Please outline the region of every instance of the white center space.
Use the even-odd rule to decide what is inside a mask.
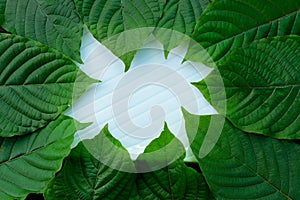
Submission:
[[[158,137],[163,129],[164,122],[166,122],[170,131],[181,141],[186,148],[189,146],[185,130],[185,123],[181,109],[183,106],[189,113],[200,115],[209,115],[217,113],[213,107],[206,101],[200,91],[189,83],[199,82],[213,70],[200,63],[187,62],[181,63],[186,52],[186,46],[182,45],[172,50],[169,54],[166,60],[162,45],[151,35],[143,47],[136,54],[129,70],[125,73],[125,67],[122,61],[104,46],[101,44],[85,29],[84,36],[82,41],[81,54],[84,65],[77,64],[86,74],[95,79],[102,81],[89,87],[88,91],[68,110],[66,114],[83,123],[93,122],[90,126],[76,133],[73,147],[77,145],[79,141],[92,138],[99,134],[103,127],[107,124],[110,132],[112,136],[119,140],[128,151],[133,161],[139,155],[152,140]],[[151,113],[152,109],[158,106],[164,111],[164,115],[154,115],[161,112]],[[148,128],[154,124],[159,124],[152,133]],[[126,93],[131,95],[122,97]],[[139,76],[138,72],[144,72]],[[149,132],[142,132],[147,129]],[[144,80],[146,84],[141,84]],[[188,92],[192,90],[192,94]],[[129,118],[126,117],[128,113]]]

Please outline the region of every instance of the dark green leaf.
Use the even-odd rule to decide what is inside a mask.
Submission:
[[[47,188],[44,195],[47,200],[65,199],[66,200],[79,200],[118,199],[129,199],[132,192],[136,192],[135,184],[134,183],[136,174],[131,174],[117,171],[106,166],[93,157],[85,147],[83,143],[79,143],[79,145],[74,149],[66,160],[63,169],[58,176],[54,178]]]
[[[206,157],[202,158],[199,152],[203,144],[204,138],[215,139],[206,133],[210,130],[210,133],[218,132],[219,127],[223,125],[224,116],[209,116],[205,117],[193,116],[195,120],[199,120],[199,127],[197,137],[192,144],[192,148],[199,161],[201,169],[209,185],[217,199],[297,199],[300,194],[299,186],[300,184],[300,170],[299,172],[300,162],[299,158],[300,150],[300,146],[292,142],[282,141],[276,139],[259,136],[252,134],[247,134],[234,127],[226,120],[220,137],[211,151]],[[185,126],[189,126],[188,122]],[[212,120],[215,123],[211,124]]]
[[[79,124],[69,117],[62,116],[50,123],[47,127],[28,136],[20,136],[9,138],[0,138],[0,195],[0,199],[5,199],[25,198],[27,194],[35,192],[35,193],[42,192],[47,183],[61,167],[63,159],[69,154],[74,133],[83,126]]]
[[[248,44],[255,40],[276,36],[293,35],[300,35],[299,13],[300,5],[300,0],[291,0],[287,1],[277,0],[270,0],[266,1],[256,0],[217,0],[210,4],[198,21],[193,38],[205,48],[215,61],[219,63],[222,62],[231,50],[235,49]]]
[[[35,40],[54,48],[78,62],[81,62],[80,53],[79,51],[81,42],[82,32],[82,23],[79,16],[76,11],[74,4],[72,0],[12,0],[1,0],[0,5],[0,25],[4,27],[8,31],[21,36]]]
[[[171,0],[167,1],[164,7],[162,16],[158,22],[157,27],[164,29],[156,29],[155,34],[159,36],[157,38],[164,44],[164,48],[169,51],[173,48],[179,45],[186,36],[191,36],[194,30],[196,23],[204,9],[205,9],[210,2],[207,0]],[[169,29],[178,32],[183,33],[181,34],[175,33],[171,31],[166,31],[165,29]]]
[[[82,142],[74,149],[66,160],[64,167],[60,174],[52,180],[44,194],[47,200],[62,199],[75,199],[85,200],[100,199],[124,199],[145,200],[176,199],[180,200],[184,199],[188,200],[207,199],[209,191],[203,177],[195,171],[185,166],[182,160],[184,156],[168,166],[154,172],[142,173],[138,174],[119,171],[108,167],[99,161],[104,159],[99,157],[102,151],[115,162],[123,166],[125,160],[129,159],[129,154],[118,155],[111,147],[112,143],[116,148],[124,149],[118,141],[113,138],[105,127],[101,133],[92,140],[87,140]],[[160,147],[155,147],[157,143],[162,144],[166,142],[162,139],[175,138],[165,130],[165,135],[155,141],[147,148],[146,152],[152,152],[152,150],[160,149]],[[183,148],[177,139],[178,148]],[[111,143],[106,149],[109,140]],[[106,135],[107,141],[103,142]],[[94,153],[99,151],[99,155]],[[93,156],[94,154],[98,159]]]
[[[272,38],[259,40],[245,47],[238,49],[231,54],[223,65],[219,67],[219,71],[223,79],[227,98],[227,110],[225,114],[232,122],[236,126],[247,132],[260,133],[272,137],[290,139],[300,139],[300,112],[299,114],[300,103],[300,37],[296,36],[283,36]],[[205,79],[206,84],[218,91],[219,86],[214,84],[216,75],[213,73]],[[195,85],[208,95],[203,82]],[[215,93],[216,97],[220,94]]]
[[[103,0],[75,0],[76,6],[83,19],[84,22],[96,39],[103,43],[118,56],[122,58],[126,65],[126,70],[128,69],[135,53],[136,48],[129,51],[124,51],[120,53],[119,52],[120,47],[106,43],[107,40],[117,40],[117,37],[112,38],[112,36],[116,36],[125,31],[145,27],[154,27],[161,16],[163,7],[165,0],[109,0],[111,1]],[[143,32],[139,34],[134,32],[128,34],[127,37],[133,39],[135,45],[137,41],[140,41],[136,47],[140,47],[147,38],[150,33],[147,31],[140,31]],[[123,48],[128,49],[127,45],[132,46],[131,42],[126,43],[126,38]]]
[[[47,125],[51,121],[57,118],[62,111],[69,107],[73,100],[83,93],[86,87],[94,81],[88,77],[70,60],[58,52],[37,42],[17,36],[4,34],[0,34],[0,126],[0,136],[6,137],[10,136],[27,134]]]
[[[137,181],[137,185],[138,193],[142,199],[156,200],[165,199],[189,200],[208,199],[209,191],[204,179],[201,174],[198,173],[184,164],[183,160],[185,156],[185,149],[181,143],[168,129],[166,125],[159,138],[155,139],[148,145],[143,154],[139,156],[136,162],[138,168],[145,167],[149,167],[150,172],[138,174]],[[157,166],[161,166],[164,164],[162,169],[150,171],[151,167]],[[153,163],[159,163],[156,165]]]

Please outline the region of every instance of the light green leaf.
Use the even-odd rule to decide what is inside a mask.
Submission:
[[[82,128],[82,126],[69,117],[62,116],[52,122],[45,128],[30,135],[13,137],[14,138],[0,138],[0,195],[0,199],[8,199],[23,198],[30,193],[39,193],[43,191],[47,183],[61,167],[63,159],[69,154],[74,133],[76,132],[76,128]]]
[[[157,24],[157,27],[164,29],[159,29],[154,33],[159,36],[157,38],[164,44],[164,48],[169,51],[175,47],[179,45],[186,36],[191,36],[194,30],[196,23],[204,9],[206,8],[209,3],[209,0],[171,0],[166,2],[164,6],[162,17],[160,19]],[[184,34],[171,34],[174,32],[168,31],[166,33],[165,29],[170,29],[179,32]]]
[[[159,137],[155,139],[148,145],[144,151],[144,153],[140,155],[137,159],[136,164],[138,171],[153,171],[165,166],[167,166],[178,159],[184,159],[186,150],[185,149],[181,142],[170,132],[166,124],[165,123],[164,129],[161,133]],[[141,168],[141,170],[138,169]]]
[[[0,34],[0,108],[0,136],[6,137],[10,136],[27,134],[47,125],[51,121],[58,117],[61,112],[68,108],[72,101],[82,94],[87,86],[94,81],[88,77],[70,60],[58,52],[50,48],[39,43],[22,37],[4,34]]]
[[[75,4],[78,11],[82,17],[84,22],[88,27],[92,33],[100,42],[106,40],[112,36],[120,33],[127,30],[132,29],[144,27],[148,27],[155,26],[158,20],[161,16],[163,7],[165,0],[113,0],[109,1],[103,0],[75,0]]]
[[[63,168],[59,175],[54,178],[48,186],[44,194],[47,200],[62,199],[79,199],[83,200],[102,199],[127,199],[138,200],[147,199],[151,200],[166,199],[179,199],[177,200],[188,199],[192,200],[199,199],[207,199],[209,191],[203,177],[195,171],[185,166],[183,162],[182,157],[169,166],[154,172],[136,174],[119,171],[108,167],[97,159],[93,155],[98,156],[104,151],[116,162],[123,166],[125,159],[129,159],[129,154],[120,155],[116,155],[114,151],[110,148],[106,148],[108,143],[103,141],[104,135],[118,148],[124,149],[118,141],[109,134],[106,126],[102,132],[92,140],[86,140],[80,143],[71,153],[67,159]],[[155,144],[160,143],[161,145],[164,141],[157,142],[159,139],[150,144],[147,152],[161,147],[155,147]],[[165,136],[162,136],[160,140],[164,138],[174,138],[169,133],[165,132]],[[179,141],[177,139],[178,148],[183,148]],[[91,146],[96,147],[91,150]],[[96,155],[97,150],[100,154]]]
[[[105,165],[117,170],[122,171],[133,171],[135,167],[135,166],[130,157],[128,152],[127,151],[118,140],[113,137],[110,133],[108,129],[108,125],[106,125],[97,136],[93,139],[87,140],[83,140],[82,142],[85,146],[85,147],[89,152],[92,155],[98,160],[99,160]]]
[[[258,133],[277,138],[292,139],[300,139],[300,112],[299,114],[300,103],[300,37],[296,36],[284,36],[267,39],[263,39],[255,42],[246,47],[238,49],[231,54],[223,65],[219,66],[219,71],[223,79],[227,98],[227,110],[226,115],[235,126],[247,132]],[[215,74],[211,73],[204,82],[217,90],[218,86],[214,84]],[[205,91],[205,86],[201,83],[195,85],[200,89]],[[207,90],[205,93],[208,96]]]
[[[192,144],[192,148],[199,161],[199,164],[207,182],[217,199],[297,199],[300,194],[299,186],[300,184],[300,162],[299,158],[300,150],[300,146],[292,142],[284,141],[251,134],[247,134],[234,127],[230,122],[226,121],[222,130],[222,134],[214,147],[206,157],[200,159],[199,152],[203,142],[204,138],[210,137],[207,133],[209,126],[212,132],[217,132],[216,127],[225,120],[223,116],[206,116],[204,117],[194,116],[200,122],[197,137]],[[215,124],[210,124],[213,119]],[[189,122],[185,124],[189,127]]]
[[[74,0],[78,11],[82,17],[84,22],[96,39],[105,44],[108,48],[125,62],[127,71],[134,56],[134,52],[123,52],[123,54],[119,54],[119,47],[108,44],[104,42],[121,33],[128,30],[145,27],[154,27],[161,16],[163,7],[165,0],[109,0],[111,1],[103,0]],[[135,36],[131,34],[126,37],[135,38],[136,42],[139,42],[141,46],[150,33],[146,31]],[[127,49],[127,45],[131,46],[130,42],[126,44],[126,40],[123,48]]]
[[[2,0],[0,3],[0,25],[14,34],[26,37],[40,42],[54,48],[78,62],[81,63],[80,52],[79,52],[82,34],[82,23],[72,0],[18,0],[14,1],[8,0]]]
[[[221,63],[230,52],[232,50],[248,44],[255,40],[277,36],[292,35],[300,35],[299,13],[300,5],[300,0],[291,0],[287,1],[277,0],[270,0],[266,1],[256,0],[219,0],[210,4],[198,21],[193,38],[204,47],[216,62]],[[190,54],[194,54],[191,51]]]

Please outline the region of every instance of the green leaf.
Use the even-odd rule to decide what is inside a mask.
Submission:
[[[246,47],[238,49],[231,54],[223,65],[219,66],[219,71],[223,79],[227,98],[227,110],[226,115],[235,126],[247,132],[258,133],[277,138],[292,139],[300,139],[300,120],[299,116],[300,100],[300,37],[296,36],[284,36],[267,39],[263,39],[255,42]],[[214,86],[215,74],[213,73],[205,79],[206,83],[217,90],[218,86]],[[195,85],[201,90],[205,91],[205,86],[201,83]],[[206,96],[208,95],[206,90]]]
[[[183,162],[184,161],[180,159],[173,163],[168,166],[161,169],[153,172],[143,173],[138,175],[136,182],[138,193],[141,199],[158,200],[162,199],[193,200],[201,200],[199,199],[207,200],[209,196],[209,191],[203,176],[191,168],[187,167]]]
[[[165,49],[169,51],[175,47],[179,45],[186,36],[191,36],[194,30],[196,23],[204,9],[206,8],[209,3],[209,0],[171,0],[166,2],[164,6],[163,13],[160,19],[157,24],[157,27],[164,29],[157,29],[155,33],[158,37],[156,38],[163,43]],[[183,33],[181,34],[176,33],[169,31],[165,31],[165,29],[169,29],[178,32]]]
[[[224,120],[224,116],[204,116],[206,117],[193,116],[200,122],[197,137],[192,144],[192,148],[200,164],[199,164],[207,182],[217,199],[297,199],[300,194],[299,186],[300,184],[300,170],[299,172],[300,162],[299,158],[300,150],[300,146],[292,142],[285,141],[252,134],[246,134],[235,127],[226,120],[220,137],[211,151],[206,157],[200,158],[199,152],[203,144],[204,138],[212,138],[207,133],[210,128],[210,132],[217,132],[219,127]],[[185,126],[189,126],[188,122]]]
[[[23,135],[36,130],[46,125],[51,121],[57,118],[61,112],[68,108],[72,101],[82,94],[87,86],[94,81],[88,77],[70,60],[58,52],[37,42],[17,36],[4,34],[0,34],[0,108],[0,136],[5,137],[17,135]]]
[[[110,199],[129,199],[131,193],[136,192],[135,183],[135,178],[136,174],[130,174],[112,169],[103,164],[90,154],[83,143],[79,143],[77,147],[73,150],[69,156],[65,161],[62,171],[49,183],[44,195],[46,200],[57,200],[55,199],[68,200],[72,199],[75,200],[87,200]]]
[[[78,62],[81,63],[80,53],[79,51],[81,43],[82,31],[82,23],[79,16],[76,11],[74,4],[72,0],[29,0],[14,1],[8,0],[2,0],[0,4],[0,25],[14,34],[26,37],[40,42],[54,48]]]
[[[136,174],[131,174],[126,172],[118,171],[122,166],[127,165],[129,160],[133,168],[134,165],[130,158],[128,153],[120,143],[120,142],[112,137],[109,132],[106,125],[102,132],[93,139],[83,141],[78,144],[76,148],[72,150],[70,155],[65,161],[62,171],[50,183],[45,191],[44,195],[47,200],[66,199],[66,200],[73,199],[89,200],[98,199],[129,199],[133,192],[136,196],[136,191],[135,180]],[[115,149],[121,149],[125,151],[118,151]],[[113,166],[117,168],[115,169],[108,167]]]
[[[150,166],[149,170],[150,172],[138,174],[137,181],[137,189],[141,199],[157,200],[164,199],[193,200],[204,199],[208,199],[209,195],[209,190],[202,175],[198,173],[184,164],[183,160],[185,156],[185,149],[179,140],[169,131],[167,126],[165,125],[164,129],[160,136],[149,144],[145,150],[144,153],[139,156],[136,162],[138,168]],[[154,162],[159,163],[159,167],[163,163],[166,167],[154,171],[150,170]]]
[[[173,162],[180,158],[184,160],[185,154],[185,149],[182,144],[169,130],[166,124],[165,123],[164,129],[161,133],[159,137],[153,140],[145,149],[143,154],[139,155],[136,162],[136,166],[139,172],[140,171],[153,171],[165,166],[167,166]],[[138,169],[141,168],[141,170]]]
[[[232,50],[247,45],[255,40],[277,36],[292,35],[299,35],[300,33],[299,13],[300,5],[300,0],[295,0],[285,1],[284,3],[280,0],[270,0],[266,1],[256,0],[222,0],[218,1],[213,1],[204,12],[197,24],[193,38],[204,47],[216,62],[221,63]]]
[[[86,140],[82,142],[73,150],[67,159],[63,168],[59,175],[54,178],[48,186],[44,194],[46,200],[63,199],[84,199],[88,200],[97,199],[147,199],[151,200],[166,199],[184,199],[188,200],[201,199],[207,199],[209,191],[203,177],[195,171],[185,166],[181,158],[169,166],[154,172],[136,174],[119,171],[108,167],[101,162],[102,158],[99,157],[102,151],[105,151],[105,154],[120,165],[124,165],[124,160],[129,159],[129,153],[120,155],[110,148],[106,148],[108,144],[108,140],[113,144],[118,148],[124,149],[119,142],[110,135],[106,126],[98,136],[91,140]],[[165,142],[156,140],[148,148],[147,152],[157,149],[154,144]],[[165,133],[160,140],[167,138],[172,138],[169,134]],[[180,143],[177,139],[177,143],[181,149]],[[105,135],[107,139],[104,143]],[[98,151],[99,155],[94,153]]]
[[[0,138],[0,172],[1,176],[0,183],[0,199],[8,199],[23,198],[30,193],[39,193],[43,191],[47,183],[61,167],[63,159],[69,154],[74,133],[76,132],[76,128],[82,128],[82,126],[69,117],[62,116],[52,122],[45,128],[30,135],[13,137],[14,138]]]
[[[131,30],[144,27],[154,27],[161,16],[163,7],[165,0],[109,0],[111,1],[103,0],[75,0],[76,7],[84,22],[96,39],[103,43],[114,53],[123,60],[126,66],[126,70],[128,70],[135,53],[136,48],[126,51],[129,47],[126,45],[132,46],[132,42],[138,47],[142,45],[150,34],[147,28],[146,31],[141,30],[140,33],[131,32],[127,36],[130,41],[126,43],[126,39],[115,37],[119,34],[125,31]],[[125,48],[125,51],[119,52],[121,46],[115,46],[104,41],[111,40],[116,40],[118,39],[123,40],[124,44],[121,48]]]
[[[190,36],[194,30],[196,23],[198,20],[203,11],[207,6],[210,2],[207,0],[171,0],[166,2],[161,19],[159,21],[157,27],[163,28],[170,29],[183,33]]]
[[[75,0],[75,4],[78,11],[82,17],[84,22],[88,27],[92,33],[100,42],[106,40],[112,36],[120,33],[130,29],[155,26],[158,20],[162,14],[162,10],[165,0],[113,0],[109,1],[103,0]]]
[[[97,136],[93,139],[87,140],[83,140],[82,142],[85,146],[85,147],[89,152],[92,155],[98,160],[99,160],[105,165],[117,170],[122,171],[130,172],[135,171],[135,167],[127,151],[118,140],[113,137],[110,133],[108,129],[108,126],[106,125]]]

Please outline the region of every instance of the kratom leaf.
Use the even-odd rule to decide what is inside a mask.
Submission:
[[[101,42],[115,35],[127,30],[132,29],[144,27],[148,27],[155,26],[158,20],[161,16],[165,0],[113,0],[109,1],[103,0],[75,0],[75,4],[78,11],[82,17],[84,22],[95,37],[97,39]]]
[[[48,182],[61,167],[63,159],[69,154],[74,133],[75,133],[77,128],[82,128],[82,126],[69,117],[62,116],[52,122],[45,128],[30,135],[22,136],[18,136],[10,138],[0,138],[0,172],[1,176],[0,183],[0,199],[8,199],[25,198],[28,193],[41,193]]]
[[[89,153],[89,152],[85,147],[83,143],[79,143],[77,147],[71,151],[71,153],[66,160],[62,170],[49,184],[44,194],[46,200],[57,200],[55,199],[68,200],[72,199],[75,200],[87,200],[110,199],[129,199],[132,193],[136,193],[135,182],[136,174],[132,174],[115,170],[108,167],[103,164]],[[116,155],[110,155],[114,157]]]
[[[139,155],[137,159],[136,164],[137,168],[142,168],[141,171],[153,171],[158,169],[156,168],[160,168],[163,166],[167,166],[178,159],[182,157],[183,157],[182,160],[185,156],[185,149],[182,144],[169,130],[166,123],[165,124],[164,129],[158,138],[154,139],[145,149],[143,154]]]
[[[106,157],[101,157],[103,155],[110,159],[110,163],[117,163],[114,166],[121,168],[127,161],[130,161],[134,168],[133,162],[131,162],[129,154],[119,142],[111,136],[107,126],[94,139],[86,140],[78,144],[76,148],[72,150],[70,155],[66,160],[62,171],[50,183],[45,191],[44,195],[47,200],[65,199],[67,200],[72,199],[76,200],[111,199],[128,199],[132,194],[136,195],[136,191],[135,180],[136,174],[132,174],[111,168],[101,162]],[[121,153],[117,154],[114,148],[125,150]]]
[[[294,35],[300,35],[299,11],[300,5],[300,0],[292,0],[288,1],[274,0],[263,1],[259,0],[221,0],[219,1],[213,1],[207,8],[200,18],[195,29],[193,36],[194,39],[204,47],[216,62],[221,63],[229,53],[232,50],[248,44],[255,40],[263,38],[267,38],[275,36]]]
[[[14,1],[8,0],[1,0],[0,5],[0,25],[4,27],[8,31],[18,35],[33,39],[56,49],[62,53],[68,56],[76,61],[81,63],[80,52],[79,52],[82,34],[82,23],[72,0],[18,0]]]
[[[182,160],[184,156],[179,159],[169,166],[154,172],[144,173],[137,174],[119,171],[108,167],[101,163],[101,159],[96,159],[93,155],[97,156],[95,152],[105,150],[111,158],[121,165],[124,165],[124,157],[130,159],[129,154],[120,156],[113,151],[109,151],[110,148],[106,149],[107,143],[103,142],[105,134],[111,142],[118,148],[124,149],[119,142],[110,135],[106,126],[101,134],[90,140],[86,140],[82,142],[74,149],[66,160],[64,167],[60,174],[53,179],[44,193],[46,200],[63,199],[79,199],[83,200],[102,199],[147,199],[151,200],[166,199],[188,199],[192,200],[197,199],[206,199],[209,191],[203,177],[195,171],[185,166]],[[153,150],[155,145],[158,141],[157,140],[148,147]],[[175,138],[165,132],[164,138]],[[91,146],[99,149],[93,149],[91,154]],[[178,140],[179,149],[181,144]],[[159,142],[164,144],[164,141]]]
[[[199,165],[213,193],[217,199],[297,199],[300,194],[299,186],[300,184],[300,170],[299,172],[300,162],[299,158],[300,150],[300,146],[292,142],[285,141],[252,134],[246,134],[233,126],[226,120],[219,139],[209,154],[205,157],[200,159],[201,155],[199,153],[205,137],[211,138],[211,136],[206,134],[210,126],[210,133],[217,132],[215,127],[219,127],[224,120],[224,116],[206,116],[204,117],[194,116],[194,120],[199,120],[199,127],[197,136],[191,146],[195,154],[199,161]],[[190,124],[186,122],[187,130],[189,130]],[[215,124],[210,124],[213,119]]]
[[[169,131],[167,126],[165,125],[164,129],[159,138],[155,139],[148,145],[143,154],[139,156],[136,162],[138,168],[149,166],[149,162],[154,167],[153,163],[165,164],[164,168],[151,171],[149,167],[150,172],[137,174],[137,187],[138,193],[142,199],[156,200],[165,199],[191,200],[208,199],[209,195],[209,190],[201,174],[198,173],[184,164],[183,160],[185,156],[185,149],[179,140]]]
[[[206,0],[171,0],[166,2],[161,19],[158,22],[158,23],[157,27],[175,30],[188,35],[190,36],[194,30],[195,25],[204,9],[206,8],[210,1]]]
[[[235,126],[247,132],[259,133],[276,138],[293,139],[300,139],[300,115],[299,111],[300,105],[300,36],[283,36],[272,38],[259,40],[245,47],[238,49],[228,56],[228,60],[222,65],[218,67],[220,73],[223,79],[227,98],[227,108],[226,115]],[[219,86],[214,85],[215,75],[213,72],[204,82],[217,91]],[[203,82],[195,85],[203,91],[206,91]],[[206,98],[210,94],[205,92]],[[213,92],[217,95],[220,94]]]
[[[202,199],[204,200],[209,199],[209,191],[203,176],[191,168],[187,167],[183,162],[183,160],[179,159],[170,165],[159,170],[152,172],[138,174],[136,182],[138,193],[141,199],[158,200],[162,199],[193,200],[198,200]]]
[[[88,77],[70,60],[58,52],[37,42],[18,36],[4,34],[0,34],[0,108],[0,136],[5,137],[17,135],[23,135],[34,131],[46,125],[51,121],[57,118],[61,112],[68,108],[72,101],[82,94],[86,86],[95,81]]]
[[[160,19],[157,24],[157,27],[164,29],[158,29],[155,33],[160,36],[156,37],[164,44],[164,48],[169,51],[180,44],[181,40],[186,36],[191,36],[194,30],[196,23],[204,9],[206,8],[209,3],[209,0],[171,0],[166,2],[164,6],[162,17]],[[170,31],[166,32],[165,29],[169,29],[183,33],[182,35],[177,33],[174,34]]]
[[[125,31],[145,27],[154,27],[161,16],[165,0],[109,0],[111,1],[103,0],[75,0],[76,7],[86,25],[97,40],[98,40],[108,47],[113,53],[122,58],[126,65],[126,70],[128,69],[134,56],[134,52],[129,52],[119,53],[120,47],[105,43],[108,39],[112,40],[112,36],[115,36]],[[136,36],[132,33],[126,36],[136,41],[140,41],[141,44],[136,46],[141,46],[150,33],[148,31],[142,32]],[[124,44],[123,48],[127,49],[133,43],[128,42],[128,44],[124,38]]]

